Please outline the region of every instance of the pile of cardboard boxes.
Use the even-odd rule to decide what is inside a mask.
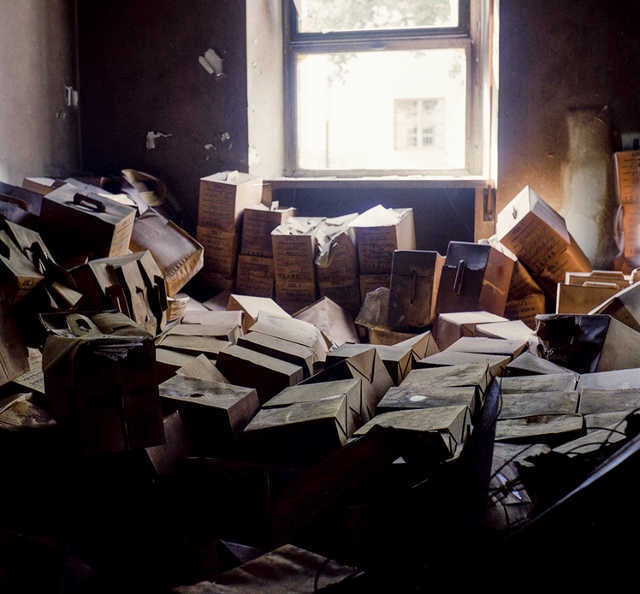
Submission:
[[[451,241],[446,254],[416,249],[413,211],[381,206],[335,218],[309,218],[274,203],[265,184],[243,173],[225,172],[201,179],[196,240],[154,208],[133,186],[116,195],[85,179],[18,188],[0,184],[0,333],[0,440],[7,444],[7,479],[15,488],[11,521],[0,529],[0,546],[17,546],[44,568],[30,579],[42,589],[61,580],[113,590],[124,581],[131,590],[192,592],[416,590],[426,571],[455,569],[455,550],[480,564],[488,553],[478,543],[506,544],[516,534],[533,548],[528,529],[566,497],[573,506],[572,490],[607,475],[602,464],[624,465],[621,452],[637,447],[640,400],[640,285],[622,272],[594,270],[568,231],[563,218],[527,187],[498,214],[497,235],[477,243]],[[200,302],[182,291],[192,278],[208,286],[210,299]],[[10,556],[2,571],[23,570]],[[46,514],[34,521],[34,506],[42,510],[44,493]]]

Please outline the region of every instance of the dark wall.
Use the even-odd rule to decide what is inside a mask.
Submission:
[[[346,189],[340,190],[298,189],[296,190],[277,190],[273,195],[283,206],[295,206],[301,214],[309,216],[338,216],[356,211],[361,212],[380,203],[387,207],[396,208],[413,208],[417,249],[435,250],[445,255],[449,240],[474,241],[474,190],[399,190],[395,189],[377,190],[366,190]]]
[[[237,0],[111,0],[104,2],[79,1],[79,50],[80,56],[83,152],[85,169],[99,173],[114,172],[126,167],[141,169],[164,179],[185,208],[188,226],[195,224],[199,178],[218,171],[231,169],[248,170],[248,154],[245,22],[245,3]],[[224,77],[210,75],[198,64],[198,58],[210,47],[224,59]],[[147,131],[161,131],[172,136],[157,140],[157,149],[146,150]],[[225,131],[231,136],[228,141],[220,140]]]

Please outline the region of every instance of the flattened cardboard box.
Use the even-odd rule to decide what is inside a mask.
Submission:
[[[273,258],[273,249],[271,237],[271,233],[274,229],[283,224],[291,217],[296,216],[296,209],[292,208],[271,210],[263,206],[261,207],[253,207],[245,209],[243,217],[242,231],[241,254],[256,256],[267,258]]]
[[[73,186],[67,184],[42,197],[41,225],[47,230],[47,235],[55,239],[56,246],[65,243],[65,251],[69,250],[68,233],[73,232],[75,244],[81,249],[85,249],[96,257],[101,258],[122,256],[128,253],[135,217],[135,210],[98,195],[84,196]]]
[[[274,263],[272,258],[244,255],[238,255],[237,270],[236,289],[238,293],[262,297],[266,297],[271,298],[274,290]]]
[[[213,382],[185,376],[176,376],[159,385],[159,393],[163,403],[179,409],[196,448],[196,452],[204,451],[215,452],[217,448],[230,447],[239,436],[260,408],[260,404],[256,390],[219,382]]]
[[[355,234],[359,261],[360,273],[365,275],[374,274],[390,274],[394,250],[415,250],[416,245],[415,240],[413,209],[386,209],[379,205],[361,214],[352,224]]]
[[[269,298],[231,294],[226,305],[228,311],[243,311],[243,331],[246,333],[256,321],[260,312],[264,311],[276,317],[291,318],[289,314],[279,306],[276,302]]]
[[[635,368],[640,367],[640,334],[610,316],[602,315],[549,314],[538,317],[538,328],[537,333],[540,340],[546,357],[553,362],[580,373],[602,372]]]
[[[347,399],[345,395],[338,395],[319,400],[294,403],[280,407],[263,407],[245,429],[243,440],[250,453],[261,459],[283,463],[303,464],[315,462],[333,450],[345,444],[348,438],[346,425],[347,413]]]
[[[260,204],[263,196],[263,187],[262,180],[241,172],[234,171],[217,173],[201,179],[198,207],[198,226],[213,227],[223,231],[234,232],[241,221],[241,217],[245,208]]]
[[[362,406],[360,420],[360,424],[369,420],[375,413],[376,406],[388,389],[393,385],[393,381],[375,348],[371,346],[369,350],[353,355],[347,359],[334,365],[326,367],[323,371],[307,379],[303,383],[308,384],[354,378],[362,380]]]
[[[237,233],[224,231],[211,227],[206,227],[198,226],[197,231],[197,237],[204,247],[204,267],[206,271],[216,273],[226,277],[232,277],[235,272],[239,237]]]
[[[436,252],[430,251],[398,251],[393,253],[389,306],[389,317],[388,321],[391,328],[398,330],[404,330],[410,328],[423,328],[432,322],[436,315],[436,302],[442,269],[444,264],[444,258]]]
[[[204,266],[204,247],[182,229],[153,210],[149,210],[135,219],[130,245],[130,249],[135,252],[149,250],[163,273],[167,284],[167,294],[173,298]]]
[[[557,282],[562,282],[566,271],[590,272],[592,268],[589,261],[569,233],[564,219],[536,194],[528,185],[509,203],[499,212],[497,220],[497,229],[499,241],[515,254],[531,273],[550,299],[555,299]]]
[[[299,385],[287,388],[264,404],[264,408],[280,407],[301,402],[319,401],[332,398],[343,395],[346,399],[345,418],[342,424],[346,429],[349,438],[359,426],[362,393],[361,380],[357,379],[347,379],[320,383]]]
[[[313,374],[316,358],[312,349],[303,345],[283,339],[256,332],[250,332],[244,336],[239,338],[237,344],[245,348],[300,366],[304,371],[304,376],[308,377]]]
[[[236,345],[232,345],[218,353],[216,365],[220,371],[228,380],[237,385],[256,388],[260,401],[264,402],[289,386],[299,383],[303,380],[304,374],[302,367]]]
[[[297,312],[293,318],[310,323],[320,329],[329,347],[338,346],[348,343],[359,343],[358,335],[352,318],[344,309],[330,299],[325,297],[319,300],[313,304]]]
[[[473,311],[486,311],[502,316],[505,309],[515,262],[511,257],[487,244],[477,244],[451,241],[449,245],[439,284],[436,308],[438,313]]]
[[[361,302],[364,302],[368,293],[372,292],[381,287],[389,289],[391,281],[391,274],[376,274],[374,275],[361,275],[359,279],[360,293]]]
[[[477,312],[462,312],[439,314],[435,327],[436,340],[441,350],[448,348],[460,338],[477,335],[476,327],[482,324],[502,322],[508,322],[506,318],[484,311]]]

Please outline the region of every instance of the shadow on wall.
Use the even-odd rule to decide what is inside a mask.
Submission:
[[[274,192],[274,199],[279,201],[282,206],[295,206],[300,216],[338,216],[357,211],[361,212],[378,204],[393,208],[413,208],[415,224],[417,249],[434,250],[445,255],[449,241],[474,241],[474,189],[441,190],[353,189],[330,190],[314,189],[281,189]]]

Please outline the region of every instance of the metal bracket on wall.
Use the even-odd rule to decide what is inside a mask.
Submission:
[[[487,187],[483,189],[483,221],[494,221],[496,214],[496,188]]]

